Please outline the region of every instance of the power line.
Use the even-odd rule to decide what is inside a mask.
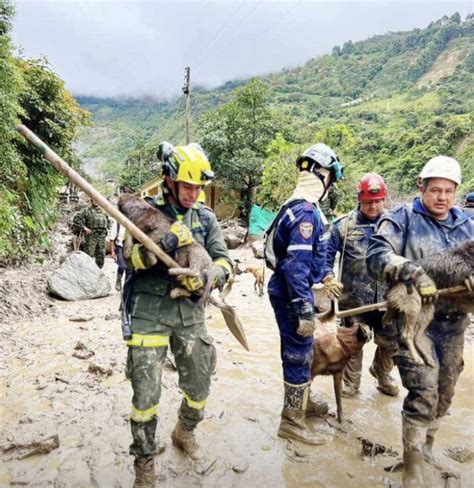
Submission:
[[[220,36],[223,31],[235,20],[235,17],[241,9],[241,7],[247,3],[247,0],[243,0],[231,14],[230,13],[229,19],[226,23],[222,25],[218,31],[210,41],[206,44],[204,48],[197,50],[202,53],[198,56],[198,59],[213,45]],[[195,46],[195,42],[191,42],[188,46],[185,51],[185,55]]]
[[[248,12],[234,28],[230,33],[229,37],[227,42],[220,46],[221,47],[227,45],[230,41],[234,33],[236,33],[243,23],[263,2],[263,0],[260,0],[252,9],[248,11]],[[209,57],[213,50],[211,49],[203,56],[197,59],[195,63],[195,70],[199,70],[202,65]]]

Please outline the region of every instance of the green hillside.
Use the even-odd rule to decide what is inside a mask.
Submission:
[[[462,22],[458,14],[432,22],[427,28],[375,36],[364,41],[353,43],[349,41],[333,48],[332,53],[310,60],[303,66],[259,78],[267,87],[270,106],[290,118],[297,134],[291,142],[302,144],[314,141],[315,134],[335,124],[341,124],[349,130],[355,141],[351,149],[340,147],[354,174],[373,169],[380,171],[403,192],[411,191],[419,167],[431,156],[438,153],[453,154],[462,161],[465,173],[464,189],[473,187],[474,143],[472,135],[474,55],[473,51],[474,23],[471,15]],[[176,143],[184,140],[184,102],[182,97],[169,101],[159,101],[151,99],[105,99],[78,97],[81,106],[93,113],[94,127],[85,129],[81,137],[81,154],[83,158],[103,157],[102,171],[105,176],[117,175],[130,152],[144,145],[152,148],[160,139],[169,139]],[[236,88],[245,84],[247,80],[239,80],[210,91],[195,89],[192,94],[192,113],[194,128],[198,127],[201,115],[230,101]]]

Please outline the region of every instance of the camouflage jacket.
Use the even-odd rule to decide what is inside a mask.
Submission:
[[[102,210],[98,208],[87,207],[78,212],[74,217],[72,226],[74,233],[79,234],[86,227],[92,231],[92,235],[99,237],[106,237],[110,225],[110,221]]]
[[[339,302],[340,306],[344,309],[356,307],[384,300],[385,287],[375,279],[368,274],[366,263],[366,254],[370,239],[375,232],[381,216],[375,220],[368,220],[359,210],[355,210],[340,218],[331,226],[326,258],[325,275],[334,274],[333,270],[337,253],[341,255],[339,264],[342,268],[341,281],[345,287]]]
[[[204,311],[205,305],[202,300],[197,301],[187,298],[172,299],[170,295],[171,289],[176,286],[176,281],[167,273],[167,269],[159,263],[150,269],[134,271],[124,290],[124,299],[131,318],[133,333],[141,334],[160,331],[161,327],[190,326],[204,323]],[[197,203],[183,214],[183,221],[192,232],[194,238],[199,244],[203,245],[216,264],[222,263],[223,267],[232,270],[232,263],[220,227],[212,210],[199,203]],[[170,218],[171,222],[176,220],[178,214],[176,209],[161,196],[153,201],[148,201],[154,206]]]

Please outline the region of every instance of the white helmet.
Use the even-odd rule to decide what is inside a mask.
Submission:
[[[428,161],[423,168],[420,174],[420,179],[435,178],[443,178],[454,182],[458,185],[461,184],[461,169],[458,161],[453,158],[446,156],[435,156]]]

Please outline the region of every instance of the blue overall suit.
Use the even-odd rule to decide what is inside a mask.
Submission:
[[[274,252],[278,263],[268,285],[269,298],[274,311],[281,338],[281,357],[285,382],[295,385],[301,385],[311,381],[310,370],[313,359],[313,337],[303,337],[297,334],[298,318],[302,311],[309,306],[314,310],[313,284],[321,280],[324,267],[328,235],[325,231],[318,209],[312,204],[304,200],[294,200],[282,208],[277,216],[277,220],[273,243]]]
[[[395,364],[398,366],[402,382],[408,392],[403,405],[403,417],[416,423],[424,425],[446,414],[451,404],[455,385],[463,366],[463,351],[464,331],[470,322],[468,316],[458,310],[440,309],[439,303],[435,309],[435,317],[427,329],[427,334],[432,350],[435,367],[416,364],[405,346],[399,341],[399,351],[394,357]],[[424,207],[420,198],[416,198],[412,205],[401,205],[383,216],[377,232],[370,241],[367,256],[367,267],[371,275],[378,280],[383,279],[386,267],[396,255],[415,260],[442,252],[474,237],[474,221],[458,207],[451,208],[447,221],[439,221],[430,216]]]

